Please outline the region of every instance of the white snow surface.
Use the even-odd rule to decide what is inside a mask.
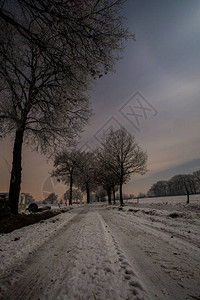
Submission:
[[[131,200],[119,209],[118,205],[97,204],[83,205],[44,221],[14,231],[8,234],[0,234],[0,299],[53,299],[74,299],[81,300],[92,299],[96,300],[119,299],[168,299],[172,300],[181,299],[200,299],[200,195],[192,198],[189,206],[179,197],[171,201],[173,197],[140,200],[140,204]]]

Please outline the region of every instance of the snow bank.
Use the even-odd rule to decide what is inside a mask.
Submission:
[[[15,267],[21,263],[27,256],[43,244],[54,235],[59,228],[62,228],[74,215],[74,213],[68,213],[70,212],[63,213],[49,219],[41,221],[38,223],[19,229],[7,234],[0,234],[0,262],[1,260],[0,269],[0,274],[3,276],[11,271]]]

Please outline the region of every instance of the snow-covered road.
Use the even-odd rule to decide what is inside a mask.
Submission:
[[[0,299],[19,299],[75,299],[80,300],[93,299],[97,300],[118,299],[169,299],[173,300],[180,299],[200,299],[200,255],[199,232],[200,218],[199,211],[179,212],[180,216],[175,218],[169,217],[170,211],[163,209],[154,209],[146,207],[125,206],[121,211],[116,207],[108,206],[104,204],[93,204],[82,206],[48,220],[0,236],[1,279]]]
[[[200,247],[199,238],[200,220],[176,219],[170,217],[171,212],[162,211],[147,209],[137,209],[129,208],[114,213],[110,210],[102,214],[118,244],[124,252],[129,262],[135,268],[147,290],[149,299],[169,299],[173,300],[180,299],[200,299]]]

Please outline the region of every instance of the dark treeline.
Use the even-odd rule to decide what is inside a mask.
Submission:
[[[152,186],[147,193],[147,196],[150,197],[172,196],[181,195],[187,195],[188,197],[187,202],[189,202],[189,195],[191,194],[195,194],[200,193],[200,170],[198,171],[192,173],[194,174],[181,174],[173,176],[170,180],[166,181],[162,180],[155,183]]]

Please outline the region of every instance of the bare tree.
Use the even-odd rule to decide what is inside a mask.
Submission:
[[[153,184],[148,192],[148,196],[153,197],[158,197],[165,196],[169,195],[169,185],[168,181],[167,181],[161,180],[163,181],[159,181]]]
[[[116,175],[107,164],[107,163],[104,158],[104,157],[101,152],[101,149],[98,149],[95,153],[96,160],[95,169],[95,180],[98,186],[99,184],[107,193],[108,199],[108,203],[111,204],[111,196],[113,193],[113,202],[115,205],[115,187],[119,184],[119,180],[117,176]]]
[[[103,188],[99,186],[96,190],[95,195],[98,202],[101,201],[105,201],[106,192]]]
[[[96,188],[95,171],[95,156],[93,152],[88,152],[82,151],[80,154],[80,158],[78,164],[78,172],[76,173],[75,180],[76,184],[81,190],[86,192],[87,198],[87,203],[90,203],[90,195],[92,190],[93,192]]]
[[[121,129],[115,130],[111,129],[108,135],[103,138],[101,145],[102,148],[100,152],[101,160],[103,160],[112,173],[117,177],[119,181],[120,193],[120,204],[123,205],[123,199],[122,188],[123,184],[129,180],[131,175],[135,173],[144,174],[147,170],[147,155],[138,145],[135,141],[135,138],[130,134],[123,128],[119,128]]]
[[[77,201],[81,202],[83,199],[83,195],[81,191],[77,189],[73,189],[72,192],[72,200],[76,202],[79,202]],[[69,201],[70,204],[71,192],[71,190],[70,189],[66,191],[64,195],[64,199],[65,201]]]
[[[56,204],[58,201],[58,196],[53,192],[49,194],[47,198],[43,200],[43,203],[48,204]]]
[[[52,172],[52,176],[55,177],[67,184],[69,183],[69,205],[72,205],[73,189],[74,176],[78,170],[80,158],[80,151],[74,149],[70,151],[64,150],[55,156],[54,165],[55,170]]]
[[[13,2],[0,0],[0,18],[1,22],[12,29],[16,29],[17,35],[22,37],[41,50],[45,58],[50,64],[59,65],[68,76],[69,72],[76,77],[77,73],[81,72],[83,76],[90,74],[91,76],[96,77],[100,76],[112,69],[114,61],[119,58],[120,52],[124,48],[124,43],[128,38],[133,37],[123,25],[123,19],[120,15],[120,9],[125,0],[66,0],[62,1],[50,0],[16,0]]]
[[[198,191],[198,185],[200,181],[199,171],[197,171],[192,174],[180,174],[173,176],[170,180],[166,181],[162,180],[157,182],[153,184],[147,193],[147,196],[150,197],[171,196],[179,195],[183,195],[187,194],[187,203],[189,203],[189,195],[192,194],[196,194]]]
[[[112,190],[113,200],[113,204],[116,204],[116,191],[117,193],[119,186],[118,188],[118,183],[117,185],[115,180],[112,185]]]
[[[111,200],[112,186],[113,182],[112,177],[113,174],[106,169],[101,167],[101,168],[98,169],[98,172],[95,172],[95,179],[98,185],[102,186],[103,189],[107,192],[108,200],[108,204],[111,204]]]
[[[196,193],[195,180],[193,175],[191,174],[179,174],[181,175],[176,175],[172,177],[169,181],[170,190],[172,195],[185,195],[186,193],[187,197],[186,204],[189,204],[190,200],[190,194],[194,194]]]
[[[9,199],[11,204],[11,209],[12,213],[18,213],[18,200],[20,191],[21,177],[22,143],[24,139],[27,144],[32,145],[33,149],[38,150],[39,148],[45,153],[51,149],[67,143],[71,145],[75,138],[87,121],[90,114],[89,102],[87,97],[84,92],[84,88],[80,81],[79,88],[73,79],[63,77],[62,71],[59,67],[51,66],[45,62],[39,50],[28,43],[25,48],[21,47],[14,50],[6,45],[0,45],[0,51],[3,58],[1,63],[0,78],[1,89],[0,94],[0,129],[4,136],[14,133],[13,162],[10,183]],[[9,34],[13,37],[12,33]]]
[[[124,41],[131,37],[127,30],[123,26],[122,19],[118,13],[123,0],[71,1],[29,0],[17,0],[12,2],[0,0],[0,24],[1,28],[0,39],[0,62],[1,66],[0,79],[0,129],[4,136],[12,132],[15,136],[13,155],[13,165],[11,175],[9,196],[12,213],[18,213],[18,200],[20,191],[22,150],[23,139],[28,144],[32,144],[35,149],[41,148],[44,153],[55,145],[70,143],[86,122],[90,114],[86,92],[91,80],[112,70],[114,62],[119,58],[119,53],[124,46]]]

